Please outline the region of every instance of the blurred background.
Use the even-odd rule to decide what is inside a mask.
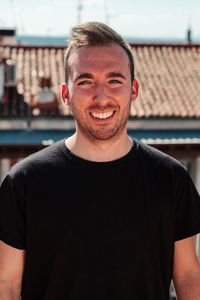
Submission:
[[[76,128],[70,109],[62,104],[60,96],[60,86],[64,79],[63,59],[71,27],[87,21],[97,21],[105,23],[110,26],[123,36],[131,45],[135,62],[136,76],[140,86],[139,96],[136,102],[132,105],[128,122],[128,134],[176,158],[183,164],[190,174],[200,193],[200,0],[141,0],[137,1],[133,0],[39,0],[28,1],[22,0],[0,0],[0,171],[0,183],[13,165],[28,155],[72,134]],[[200,258],[200,240],[198,235],[196,241],[196,250]],[[175,295],[171,287],[171,299],[175,299]]]
[[[74,1],[64,0],[35,0],[30,2],[23,0],[11,0],[1,1],[0,22],[0,28],[15,28],[19,42],[29,43],[40,42],[46,43],[49,38],[56,38],[48,40],[52,43],[61,43],[63,44],[69,34],[71,27],[79,23],[95,20],[106,23],[112,27],[124,37],[132,41],[171,42],[184,42],[187,28],[191,28],[194,42],[200,42],[200,28],[199,24],[200,8],[200,1],[196,0],[166,0],[154,0],[150,1],[146,0],[134,1],[136,0],[78,0]],[[40,41],[40,37],[44,37]]]

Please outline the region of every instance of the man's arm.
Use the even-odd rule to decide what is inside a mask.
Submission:
[[[194,237],[191,237],[175,242],[174,257],[173,280],[178,300],[200,300],[200,265],[197,257],[195,252],[194,241]]]
[[[0,299],[3,300],[20,300],[21,289],[22,279],[24,267],[25,254],[25,250],[20,250],[12,247],[8,245],[1,241],[0,242]]]

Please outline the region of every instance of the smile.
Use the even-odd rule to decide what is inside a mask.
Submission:
[[[115,111],[111,111],[111,112],[100,113],[94,112],[89,113],[95,118],[102,119],[106,119],[110,117],[114,114]]]

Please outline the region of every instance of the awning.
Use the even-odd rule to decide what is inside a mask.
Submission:
[[[46,145],[50,144],[67,137],[71,136],[74,132],[74,130],[54,129],[45,129],[41,130],[37,129],[29,129],[31,130],[23,129],[12,129],[10,130],[6,129],[4,130],[0,130],[0,145],[33,145],[37,144]],[[200,144],[200,129],[193,129],[185,130],[180,129],[176,130],[175,129],[167,130],[149,130],[147,129],[143,130],[136,129],[127,131],[130,136],[149,144]]]

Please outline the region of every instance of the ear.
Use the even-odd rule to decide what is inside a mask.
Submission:
[[[69,107],[71,104],[69,98],[69,94],[67,86],[65,82],[63,83],[62,84],[61,89],[62,99],[65,105],[66,103]]]
[[[135,101],[138,95],[139,85],[136,79],[133,80],[131,95],[131,100],[134,101]]]

